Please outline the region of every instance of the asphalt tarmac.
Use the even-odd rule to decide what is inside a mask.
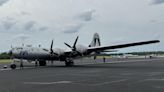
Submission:
[[[91,59],[89,59],[77,60],[76,65],[72,67],[65,67],[63,63],[54,63],[54,66],[39,67],[35,68],[33,64],[29,64],[23,69],[19,69],[19,67],[15,70],[6,69],[2,69],[3,64],[0,65],[1,66],[0,75],[0,92],[164,92],[164,58],[157,58],[153,59],[107,59],[105,63],[101,60],[97,60],[95,61]]]

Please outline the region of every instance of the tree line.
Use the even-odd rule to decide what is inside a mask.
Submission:
[[[0,59],[10,59],[10,55],[7,53],[5,52],[0,54]]]

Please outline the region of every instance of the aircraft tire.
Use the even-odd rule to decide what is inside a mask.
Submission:
[[[12,69],[16,69],[16,64],[11,64],[10,67]]]
[[[39,61],[39,66],[46,66],[46,61]]]
[[[74,64],[75,63],[71,60],[69,61],[65,61],[65,66],[73,66]]]

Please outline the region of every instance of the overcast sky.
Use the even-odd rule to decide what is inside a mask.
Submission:
[[[102,45],[112,45],[133,42],[143,41],[148,40],[159,39],[162,43],[156,44],[136,47],[125,49],[119,51],[127,51],[125,52],[134,51],[145,51],[164,50],[164,0],[0,0],[0,52],[6,51],[10,49],[11,45],[14,47],[23,45],[21,43],[28,44],[32,44],[33,46],[37,46],[40,44],[46,48],[50,48],[51,40],[54,39],[54,48],[57,47],[68,49],[63,43],[66,42],[72,45],[77,35],[81,36],[80,37],[78,43],[83,44],[87,46],[91,42],[93,34],[96,32],[100,34],[101,40]]]

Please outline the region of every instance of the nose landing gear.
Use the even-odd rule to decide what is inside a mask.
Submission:
[[[11,64],[10,67],[12,69],[16,69],[16,64]]]

